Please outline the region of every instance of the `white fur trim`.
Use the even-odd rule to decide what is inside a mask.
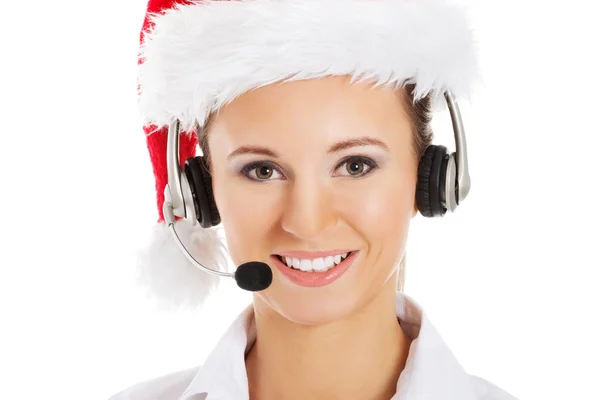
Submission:
[[[399,87],[406,83],[415,83],[417,100],[431,91],[435,100],[446,90],[451,90],[457,98],[469,98],[472,87],[479,77],[474,40],[464,10],[448,0],[245,0],[224,1],[204,0],[188,5],[181,5],[151,18],[155,25],[153,31],[147,32],[139,54],[143,61],[139,68],[140,104],[144,122],[162,127],[179,118],[183,129],[190,129],[196,121],[202,126],[207,115],[247,91],[279,81],[308,79],[334,75],[353,75],[356,80]]]
[[[219,277],[203,272],[191,263],[176,244],[168,226],[163,222],[154,227],[147,247],[142,250],[138,258],[138,279],[141,285],[146,288],[150,297],[156,299],[160,307],[167,309],[180,308],[195,309],[199,308],[218,285]],[[194,225],[184,221],[178,221],[175,225],[178,234],[186,248],[200,263],[210,268],[226,271],[228,266],[227,262],[228,258],[226,246],[217,229],[202,229],[199,224]]]

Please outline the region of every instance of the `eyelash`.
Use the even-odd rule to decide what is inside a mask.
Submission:
[[[347,177],[360,178],[368,175],[379,167],[378,163],[370,158],[362,156],[349,156],[344,159],[336,166],[335,170],[337,170],[344,165],[352,161],[356,162],[357,161],[363,163],[370,169],[366,172],[356,176],[349,176]],[[250,180],[257,182],[268,182],[270,179],[263,180],[250,177],[249,174],[251,171],[260,167],[268,167],[278,172],[279,174],[284,175],[272,162],[264,161],[258,161],[247,165],[243,167],[239,174]]]

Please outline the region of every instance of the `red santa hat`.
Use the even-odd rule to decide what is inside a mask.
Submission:
[[[139,59],[139,102],[155,177],[159,220],[147,249],[140,259],[141,277],[152,293],[167,304],[197,307],[215,287],[218,279],[199,270],[190,263],[172,239],[162,213],[167,174],[166,159],[168,126],[174,119],[179,119],[183,133],[180,138],[180,162],[196,155],[197,140],[193,128],[203,125],[209,115],[244,92],[272,83],[350,74],[356,82],[363,81],[394,87],[415,84],[415,100],[431,94],[437,103],[448,89],[460,100],[468,97],[479,76],[474,41],[465,10],[448,0],[204,0],[198,1],[150,0],[142,31]],[[205,229],[181,220],[176,229],[190,252],[201,262],[213,268],[228,269],[227,251],[218,228]]]

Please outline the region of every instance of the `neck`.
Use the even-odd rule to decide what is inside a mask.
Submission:
[[[386,285],[374,299],[359,312],[324,326],[301,326],[273,313],[255,313],[258,339],[246,357],[250,395],[250,399],[312,399],[325,398],[390,399],[396,392],[397,380],[405,365],[411,340],[403,332],[397,320],[396,312],[395,289],[394,285]]]

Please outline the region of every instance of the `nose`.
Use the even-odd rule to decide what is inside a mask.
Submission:
[[[281,223],[283,229],[299,238],[306,240],[315,239],[338,223],[338,214],[335,212],[331,190],[317,184],[314,181],[301,183],[297,181],[289,187]]]

